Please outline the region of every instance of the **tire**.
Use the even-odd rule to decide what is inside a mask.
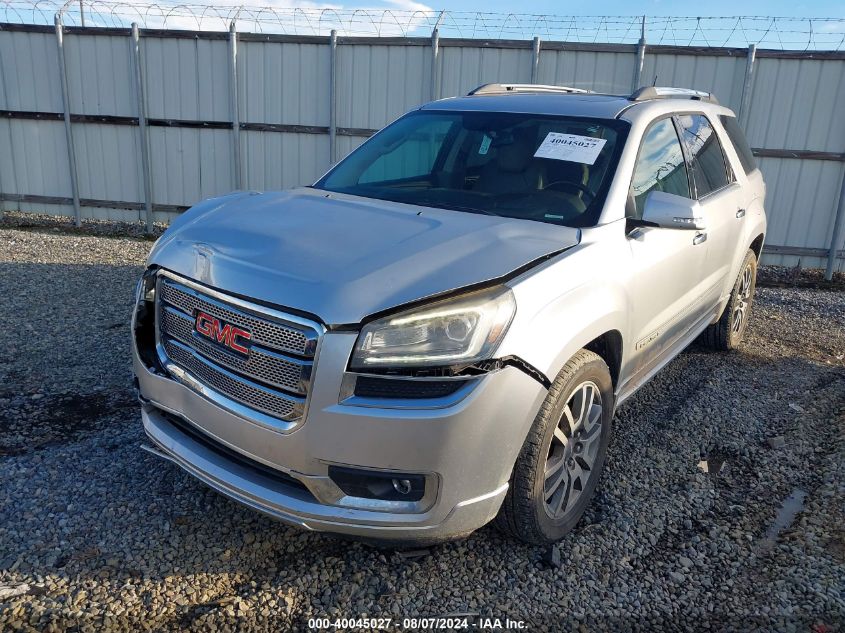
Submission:
[[[756,283],[757,259],[754,251],[749,250],[744,259],[727,304],[722,314],[717,322],[708,326],[703,335],[705,343],[716,350],[725,351],[735,349],[742,342],[751,313]]]
[[[600,478],[609,442],[614,405],[613,388],[609,370],[603,359],[593,352],[582,349],[569,360],[555,379],[536,417],[514,466],[508,491],[495,523],[506,534],[531,544],[548,545],[561,539],[577,524],[587,507]],[[586,419],[582,417],[581,394],[587,395],[593,404]],[[554,482],[562,476],[562,481],[547,501],[546,497]],[[546,481],[547,464],[553,475]],[[561,507],[561,514],[553,513],[556,505]],[[597,402],[600,410],[594,409]]]

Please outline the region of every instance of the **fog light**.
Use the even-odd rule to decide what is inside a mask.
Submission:
[[[351,497],[389,501],[399,501],[414,502],[422,499],[425,492],[425,477],[421,475],[384,472],[344,467],[330,466],[328,470],[329,477],[345,494]]]
[[[392,481],[393,488],[401,495],[407,495],[411,492],[412,488],[411,482],[407,479],[398,479],[394,478]]]

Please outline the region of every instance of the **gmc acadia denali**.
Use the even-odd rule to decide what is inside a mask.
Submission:
[[[438,541],[468,534],[492,520],[513,537],[540,544],[557,541],[578,522],[598,483],[608,447],[614,410],[699,335],[718,349],[729,350],[740,343],[748,322],[766,225],[763,180],[733,113],[702,91],[648,87],[627,96],[601,95],[565,87],[487,84],[467,95],[423,105],[380,131],[312,186],[285,192],[238,192],[202,202],[178,218],[153,247],[138,290],[133,322],[133,355],[148,450],[168,459],[231,499],[301,528],[394,542]]]

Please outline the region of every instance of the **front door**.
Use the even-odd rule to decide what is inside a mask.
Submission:
[[[704,114],[685,114],[677,117],[691,172],[694,194],[699,200],[706,227],[707,243],[707,253],[701,273],[703,284],[702,293],[703,307],[714,312],[721,299],[729,293],[734,281],[732,271],[739,241],[744,234],[743,227],[745,211],[742,191],[727,160],[717,134]]]
[[[642,141],[632,179],[628,207],[629,225],[628,240],[635,272],[631,297],[633,308],[631,322],[634,339],[631,355],[631,376],[649,372],[694,325],[701,317],[702,270],[706,262],[707,242],[703,232],[639,225],[648,195],[655,190],[691,198],[692,192],[684,155],[673,120],[668,116],[651,124]]]

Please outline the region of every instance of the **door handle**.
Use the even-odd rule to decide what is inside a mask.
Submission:
[[[746,213],[746,210],[744,209],[738,209],[736,213],[736,218],[738,218],[739,219],[744,217]]]
[[[707,233],[697,233],[693,240],[693,245],[697,245],[703,243],[707,240]]]

